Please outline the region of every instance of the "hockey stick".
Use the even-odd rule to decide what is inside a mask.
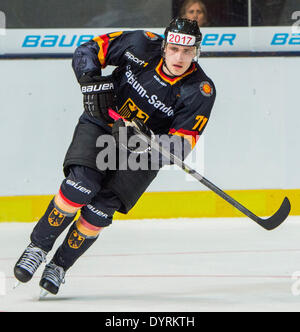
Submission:
[[[166,150],[154,140],[149,137],[145,135],[135,127],[134,127],[137,134],[154,149],[158,151],[163,156],[171,160],[178,166],[193,177],[218,195],[241,212],[262,227],[267,230],[272,230],[279,226],[288,216],[290,212],[291,207],[289,199],[285,197],[280,207],[275,214],[265,220],[257,216],[245,207],[223,191],[196,171],[189,166],[176,156]],[[111,109],[109,109],[109,114],[112,119],[117,120],[121,118],[126,121],[117,113]]]

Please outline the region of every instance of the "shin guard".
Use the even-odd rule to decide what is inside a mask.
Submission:
[[[58,249],[55,254],[52,260],[57,265],[61,267],[66,271],[75,263],[77,259],[85,253],[88,249],[97,239],[100,231],[103,227],[96,227],[90,224],[81,217],[77,221],[72,224],[66,237],[62,245]]]
[[[55,203],[54,197],[50,203],[44,215],[35,226],[31,235],[31,241],[37,246],[47,252],[51,250],[56,240],[59,236],[70,224],[74,220],[76,213],[69,213],[62,211]]]

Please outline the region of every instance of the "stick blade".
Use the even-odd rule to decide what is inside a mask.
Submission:
[[[289,199],[285,197],[280,207],[276,213],[269,218],[266,219],[262,219],[257,217],[257,220],[255,220],[258,224],[267,230],[272,230],[279,226],[288,216],[289,214],[291,209],[291,205]]]

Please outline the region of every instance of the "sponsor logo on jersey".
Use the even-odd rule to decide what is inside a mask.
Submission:
[[[126,70],[125,74],[127,78],[127,82],[132,86],[134,90],[136,90],[140,97],[145,98],[147,99],[148,103],[154,107],[156,109],[164,113],[169,117],[174,115],[174,111],[171,106],[168,106],[161,101],[160,101],[158,96],[154,94],[149,96],[148,92],[147,91],[138,81],[131,70]]]
[[[168,116],[172,116],[174,115],[174,111],[171,106],[167,106],[162,102],[159,100],[157,95],[152,95],[148,100],[149,104],[153,105],[154,107],[164,113]]]
[[[132,100],[133,99],[128,98],[126,102],[124,104],[119,111],[119,114],[124,118],[129,120],[130,121],[135,118],[137,118],[141,120],[145,123],[149,118],[148,114],[144,112],[139,108],[136,105]]]
[[[68,243],[69,247],[74,248],[72,249],[77,249],[81,246],[85,239],[84,237],[79,234],[77,230],[73,230],[73,231],[70,235],[68,239]]]
[[[160,79],[157,75],[155,75],[153,76],[155,80],[161,84],[161,85],[165,87],[168,85],[166,83],[161,80]]]
[[[51,226],[55,227],[59,227],[62,223],[65,218],[65,216],[59,212],[55,207],[51,212],[48,217],[48,221]]]
[[[155,34],[149,31],[144,31],[144,34],[146,38],[153,41],[158,40],[158,36]]]
[[[143,60],[141,60],[131,53],[132,52],[127,51],[125,54],[126,57],[131,61],[141,66],[146,67],[148,64],[148,62],[146,62]]]
[[[204,96],[209,97],[213,95],[214,91],[214,90],[211,84],[207,81],[202,81],[204,82],[201,82],[200,86],[200,90],[201,92]]]

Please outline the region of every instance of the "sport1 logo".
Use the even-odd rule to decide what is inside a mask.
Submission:
[[[292,20],[296,20],[296,21],[292,26],[292,33],[300,33],[300,11],[297,11],[293,12],[292,16]]]

